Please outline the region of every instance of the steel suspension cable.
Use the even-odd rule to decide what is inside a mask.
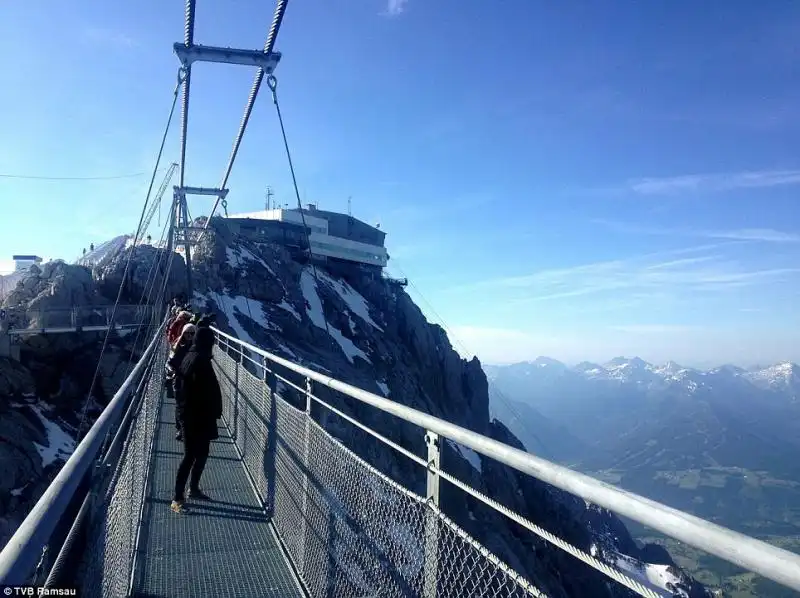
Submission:
[[[142,225],[145,217],[150,194],[157,174],[163,151],[174,113],[180,88],[183,81],[184,70],[179,68],[177,84],[173,93],[173,99],[153,171],[148,190],[148,194],[145,199],[133,243],[127,258],[108,326],[97,362],[88,393],[81,412],[81,417],[76,436],[76,442],[80,442],[88,408],[99,374],[103,356],[106,349],[111,332],[114,326],[117,310],[128,276],[130,266],[139,236],[142,232]]]
[[[265,74],[264,68],[259,67],[251,89],[240,125],[227,166],[221,181],[219,188],[224,189],[227,183],[240,147],[257,96]],[[264,47],[264,54],[271,54],[288,4],[288,0],[278,0],[276,6],[273,18]],[[220,197],[217,198],[203,229],[207,229],[212,218],[220,202]],[[227,210],[223,202],[223,207]]]
[[[305,238],[308,246],[309,258],[316,286],[319,288],[319,281],[315,264],[313,258],[313,253],[310,241],[310,236],[306,222],[301,200],[294,167],[284,125],[277,94],[277,79],[272,75],[268,76],[267,83],[272,93],[273,102],[276,108],[276,110],[292,179],[298,207],[301,216]],[[330,332],[327,320],[323,311],[323,318],[327,335],[330,336]]]
[[[152,303],[152,295],[158,275],[157,274],[166,252],[159,250],[157,259],[153,259],[150,266],[145,284],[144,284],[141,297],[137,306],[150,305],[154,311],[156,306]],[[143,344],[147,342],[147,335],[142,336],[142,324],[137,329],[136,334],[131,349],[131,354],[129,360],[129,365],[133,364],[133,359],[136,352],[136,348],[139,341],[140,335],[143,339]],[[161,233],[158,243],[160,245],[163,241],[170,223],[166,221]],[[148,329],[153,326],[152,317]]]
[[[189,101],[191,76],[191,66],[190,64],[185,67],[185,75],[183,83],[181,113],[180,159],[179,186],[184,187],[186,146],[187,138]],[[193,44],[195,17],[195,6],[196,0],[186,0],[185,9],[185,25],[184,46],[189,47]]]

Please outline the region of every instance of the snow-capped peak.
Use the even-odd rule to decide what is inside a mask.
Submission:
[[[638,357],[629,358],[621,357],[616,357],[608,362],[604,367],[609,370],[628,367],[638,369],[645,369],[651,367],[650,364]]]
[[[772,388],[784,389],[792,387],[796,387],[800,389],[800,367],[794,363],[786,361],[774,365],[754,372],[750,372],[747,376],[752,382],[758,384]]]
[[[602,366],[595,363],[585,361],[578,364],[573,368],[575,371],[589,378],[604,378],[608,377],[608,371]]]
[[[533,361],[529,363],[532,365],[541,368],[548,367],[567,368],[562,362],[545,356],[539,356]]]
[[[686,369],[682,366],[671,360],[662,366],[656,367],[654,371],[667,373],[674,374]]]

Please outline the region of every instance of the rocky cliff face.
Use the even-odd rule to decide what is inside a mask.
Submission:
[[[27,336],[20,339],[20,362],[0,357],[0,546],[4,545],[71,453],[99,355],[104,333],[85,332]],[[124,264],[118,254],[94,274],[87,267],[56,262],[32,267],[17,283],[0,304],[0,308],[7,310],[10,325],[36,325],[47,320],[53,322],[52,314],[75,307],[101,307],[113,304],[117,289],[106,282],[110,279],[120,280]],[[128,338],[112,335],[103,357],[97,382],[89,402],[84,430],[88,428],[125,378],[129,370],[130,342]],[[139,265],[155,257],[156,253],[141,251],[142,258],[133,262]],[[133,291],[142,293],[135,285],[140,278],[133,276]]]
[[[167,299],[185,291],[186,279],[186,268],[184,260],[177,254],[173,254],[171,265],[168,269],[169,255],[166,250],[142,243],[134,248],[129,246],[107,253],[93,265],[92,274],[98,292],[114,300],[116,296],[125,271],[125,265],[132,252],[133,254],[121,297],[120,304],[137,304],[141,302],[143,294],[149,292],[154,286],[156,295],[164,286]],[[168,272],[165,286],[163,277]]]
[[[453,422],[519,448],[522,444],[498,421],[490,421],[487,380],[477,359],[466,361],[459,358],[441,327],[429,323],[401,286],[347,266],[335,269],[298,263],[280,246],[254,243],[230,234],[218,220],[194,255],[195,303],[216,314],[220,326],[246,341],[364,389]],[[587,552],[592,552],[613,563],[628,556],[635,577],[642,561],[669,569],[670,579],[679,595],[705,596],[705,590],[679,571],[663,550],[638,548],[621,522],[614,515],[447,441],[442,454],[443,467],[484,493]],[[441,499],[444,511],[462,527],[551,596],[585,596],[589,587],[593,596],[628,596],[629,592],[582,563],[445,483]],[[422,495],[425,491],[424,473],[420,468],[339,418],[314,411],[314,415],[340,440],[387,474]],[[422,431],[354,401],[316,387],[316,394],[419,455],[426,455]],[[283,395],[291,399],[291,390],[286,388]]]
[[[3,301],[2,306],[7,309],[21,308],[36,311],[68,308],[79,306],[108,305],[109,299],[98,292],[90,270],[82,266],[69,265],[62,261],[53,261],[40,266],[33,265],[25,275],[18,280],[16,287],[10,291]]]

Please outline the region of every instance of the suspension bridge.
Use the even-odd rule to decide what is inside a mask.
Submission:
[[[273,74],[281,56],[273,49],[288,2],[279,0],[263,52],[194,44],[195,1],[187,1],[184,43],[174,46],[181,65],[170,112],[136,236],[152,206],[148,202],[180,90],[182,95],[179,183],[174,189],[170,218],[163,231],[168,249],[153,266],[134,317],[137,329],[133,352],[139,355],[128,376],[92,426],[0,554],[0,582],[14,594],[33,595],[32,585],[56,595],[72,589],[80,596],[200,597],[205,596],[419,596],[425,598],[479,596],[545,596],[545,592],[460,527],[440,507],[440,485],[448,485],[515,523],[523,532],[550,544],[636,594],[649,597],[671,595],[673,591],[573,545],[461,480],[443,458],[443,442],[450,441],[506,466],[790,588],[800,591],[800,556],[615,487],[425,413],[368,392],[268,352],[215,328],[214,367],[222,389],[223,418],[204,477],[204,488],[215,500],[195,503],[186,517],[168,509],[182,446],[174,438],[174,403],[164,394],[163,367],[169,349],[164,336],[165,315],[164,306],[167,274],[160,281],[155,273],[171,267],[177,245],[182,247],[191,285],[191,251],[202,238],[219,203],[226,210],[227,182],[264,76],[273,95],[293,178],[294,170],[277,99],[277,82]],[[184,174],[192,63],[209,61],[258,67],[257,73],[221,184],[212,188],[185,186]],[[400,483],[344,445],[321,424],[330,417],[338,418],[414,464],[421,484]],[[421,450],[410,450],[340,409],[322,395],[341,397],[418,431]],[[204,226],[194,226],[188,218],[187,195],[207,195],[216,199]],[[106,316],[103,351],[118,319],[125,320],[121,284],[115,305]]]

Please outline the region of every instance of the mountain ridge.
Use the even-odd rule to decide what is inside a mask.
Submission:
[[[584,361],[571,366],[552,358],[540,356],[534,360],[517,362],[507,365],[483,364],[488,379],[494,380],[499,370],[512,371],[530,371],[551,369],[554,373],[573,372],[589,377],[606,377],[623,381],[629,381],[636,378],[634,372],[651,374],[665,381],[687,381],[702,382],[704,377],[727,374],[733,377],[740,377],[752,383],[771,388],[795,387],[800,391],[800,365],[787,360],[777,362],[768,366],[760,366],[756,369],[746,369],[736,365],[728,364],[706,369],[684,366],[670,360],[663,364],[654,364],[637,357],[616,357],[602,364]],[[647,378],[639,376],[640,381]]]

